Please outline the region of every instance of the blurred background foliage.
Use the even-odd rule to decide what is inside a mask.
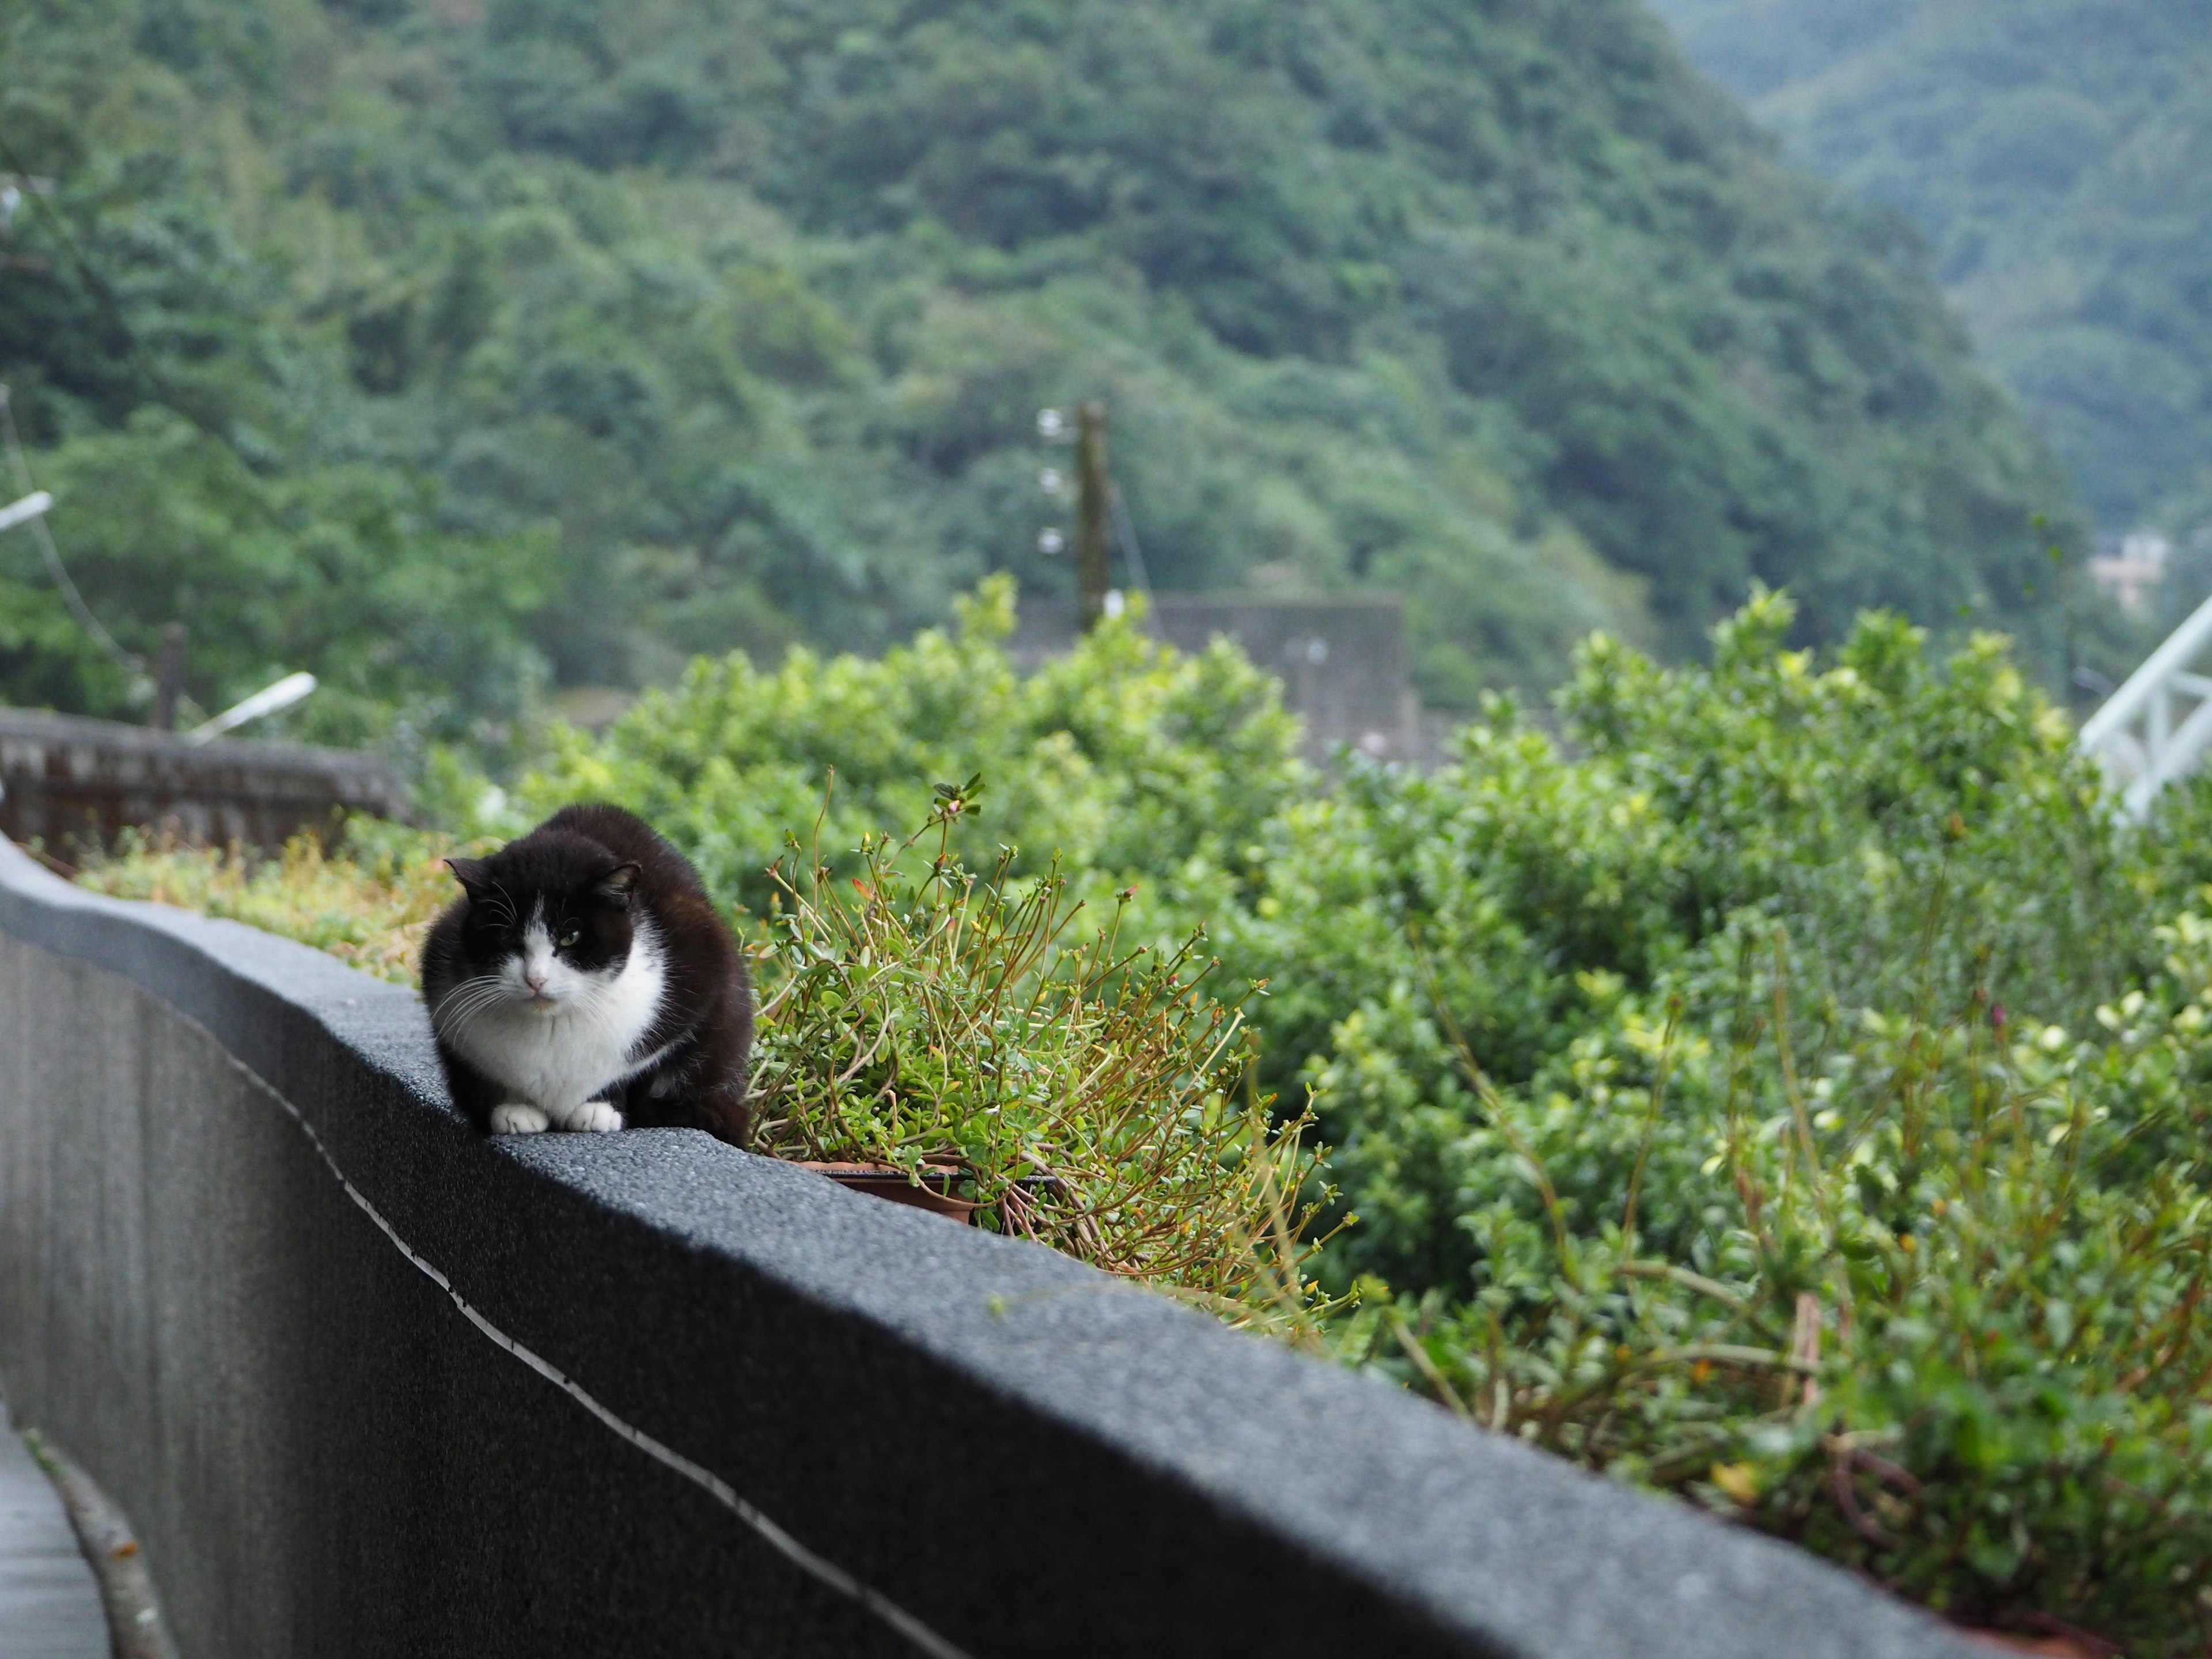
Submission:
[[[2180,535],[2212,524],[2212,5],[2203,0],[1867,0],[1845,7],[1819,0],[1654,0],[1697,62],[1749,102],[1796,161],[1910,216],[1930,242],[1936,270],[1987,356],[2075,477],[2082,502],[2108,528],[2154,526]]]
[[[141,656],[173,617],[193,629],[193,698],[215,707],[286,667],[311,667],[335,688],[289,720],[305,736],[501,749],[547,688],[672,684],[694,653],[744,648],[766,664],[799,641],[876,651],[949,613],[952,596],[994,570],[1042,594],[1070,584],[1037,537],[1062,511],[1039,492],[1038,406],[1099,395],[1114,410],[1115,465],[1161,586],[1407,590],[1418,685],[1431,704],[1471,710],[1490,687],[1548,688],[1592,625],[1680,656],[1758,579],[1796,594],[1800,638],[1838,638],[1860,605],[1881,603],[1936,628],[2006,627],[2038,672],[2061,672],[2067,607],[2041,560],[2046,539],[2079,544],[2064,483],[1969,355],[1911,234],[1791,170],[1632,0],[1443,6],[1419,0],[908,5],[850,0],[0,0],[0,167],[58,181],[18,204],[0,252],[0,361],[38,478],[64,499],[53,523],[94,607]],[[145,694],[77,636],[19,534],[0,542],[0,697],[114,714]]]

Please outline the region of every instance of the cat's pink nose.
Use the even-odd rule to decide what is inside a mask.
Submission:
[[[544,991],[549,975],[543,969],[528,969],[525,974],[526,982],[533,993]]]

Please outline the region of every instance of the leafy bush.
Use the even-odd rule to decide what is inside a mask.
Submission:
[[[2202,856],[2204,799],[2178,800],[2156,835],[2124,833],[2063,721],[1986,639],[1934,667],[1913,629],[1870,616],[1825,671],[1782,647],[1789,607],[1768,597],[1719,631],[1711,666],[1670,671],[1598,640],[1561,699],[1574,753],[1499,709],[1464,737],[1461,763],[1427,778],[1372,771],[1284,815],[1250,913],[1221,928],[1231,965],[1287,988],[1257,1014],[1279,1079],[1300,1060],[1344,1203],[1362,1218],[1322,1251],[1323,1281],[1365,1302],[1338,1336],[1349,1358],[1389,1370],[1480,1422],[1803,1541],[1961,1618],[2027,1628],[2072,1621],[2148,1654],[2194,1652],[2212,1538],[2212,1341],[2197,1322],[2207,1264],[2205,924],[2185,911]]]
[[[1367,1222],[1344,1243],[1341,1269],[1443,1285],[1472,1258],[1473,1243],[1446,1216],[1456,1180],[1449,1128],[1478,1115],[1444,1031],[1454,1023],[1487,1073],[1542,1099],[1571,1076],[1577,1041],[1648,1015],[1654,994],[1683,994],[1696,1021],[1733,996],[1741,937],[1790,930],[1802,1017],[1841,1030],[1860,1009],[1908,1006],[1923,992],[1948,1007],[1981,982],[2002,1000],[2075,1024],[2155,964],[2154,910],[2104,808],[2095,769],[2073,751],[2066,723],[1986,636],[1971,642],[1940,672],[1924,659],[1922,635],[1890,617],[1867,617],[1825,673],[1782,644],[1792,620],[1786,599],[1767,595],[1717,631],[1711,665],[1668,671],[1601,637],[1589,646],[1561,702],[1578,755],[1518,721],[1508,703],[1462,737],[1462,761],[1430,776],[1369,768],[1333,793],[1299,801],[1275,823],[1257,900],[1218,930],[1232,968],[1278,988],[1258,1018],[1278,1086],[1307,1063],[1351,1201]],[[1370,1158],[1396,1171],[1367,1191],[1356,1171]],[[1929,936],[1929,902],[1941,886],[1951,921]]]
[[[1616,1031],[1577,1045],[1577,1081],[1540,1101],[1501,1092],[1469,1072],[1485,1109],[1463,1132],[1456,1222],[1477,1252],[1473,1295],[1389,1297],[1378,1284],[1340,1341],[1354,1359],[1387,1364],[1471,1419],[1793,1538],[1957,1617],[2030,1629],[2053,1617],[2150,1653],[2196,1652],[2212,1553],[2212,1332],[2199,1317],[2212,1245],[2203,1164],[2206,1109],[2188,1083],[2204,1075],[2205,924],[2187,917],[2188,982],[2106,1009],[2120,1040],[2094,1044],[2006,1014],[1983,993],[1953,1009],[1861,1019],[1809,1052],[1790,1044],[1786,948],[1754,952],[1728,1024],[1711,1035],[1627,1016]]]
[[[1279,685],[1225,643],[1193,656],[1163,647],[1146,636],[1139,611],[1088,634],[1074,651],[1024,678],[1002,648],[1014,621],[1012,582],[1000,576],[961,604],[957,631],[927,630],[877,660],[793,651],[770,673],[741,653],[697,661],[677,690],[649,694],[601,738],[556,731],[552,759],[523,785],[522,799],[533,811],[579,798],[612,800],[641,813],[683,847],[725,900],[764,912],[774,888],[767,874],[794,829],[814,823],[835,774],[818,842],[833,861],[847,859],[863,836],[920,823],[932,811],[932,781],[982,772],[993,790],[988,816],[952,827],[952,846],[987,869],[1000,842],[1019,846],[1091,881],[1172,867],[1195,857],[1240,862],[1273,813],[1303,785],[1295,721],[1280,708]]]

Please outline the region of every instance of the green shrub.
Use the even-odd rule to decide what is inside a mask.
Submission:
[[[1790,608],[1766,597],[1719,630],[1711,665],[1668,670],[1598,640],[1562,698],[1565,744],[1521,726],[1504,707],[1464,737],[1460,763],[1426,778],[1371,771],[1281,816],[1255,902],[1221,929],[1231,966],[1286,988],[1256,1015],[1278,1078],[1301,1066],[1346,1209],[1362,1218],[1323,1250],[1323,1282],[1364,1303],[1335,1334],[1348,1358],[1390,1370],[1480,1422],[1795,1539],[1963,1619],[2028,1628],[2053,1619],[2089,1627],[2142,1655],[2197,1652],[2212,1542],[2212,1340],[2197,1319],[2207,1269],[2208,927],[2180,908],[2202,860],[2204,796],[2179,799],[2152,836],[2124,831],[2064,723],[1985,638],[1935,666],[1913,629],[1870,616],[1825,671],[1782,647]]]
[[[1194,857],[1237,864],[1304,781],[1295,720],[1280,708],[1279,686],[1227,644],[1186,655],[1153,642],[1136,611],[1085,635],[1074,651],[1024,678],[1002,646],[1014,626],[1013,584],[1000,576],[961,604],[957,631],[927,630],[877,660],[793,650],[774,672],[762,672],[743,653],[696,661],[677,690],[649,694],[599,740],[571,730],[556,731],[555,755],[521,791],[532,811],[582,798],[615,801],[646,816],[686,851],[724,902],[763,913],[775,888],[767,872],[794,830],[815,823],[835,775],[817,843],[836,865],[849,860],[863,836],[906,830],[931,813],[933,781],[983,773],[994,790],[988,816],[953,828],[951,846],[979,869],[990,867],[1002,842],[1111,889],[1115,877],[1174,868]]]
[[[2203,1170],[2209,929],[2192,916],[2171,931],[2191,958],[2154,996],[2136,992],[2105,1013],[2119,1031],[2100,1044],[2006,1016],[1983,993],[1948,1011],[1863,1016],[1810,1052],[1790,1044],[1786,948],[1747,938],[1741,997],[1709,1033],[1625,1007],[1614,1029],[1575,1045],[1574,1080],[1542,1100],[1502,1092],[1468,1071],[1481,1113],[1460,1128],[1455,1224],[1474,1245],[1473,1294],[1390,1297],[1378,1284],[1339,1340],[1353,1359],[1386,1364],[1475,1420],[1791,1537],[1955,1615],[1999,1624],[2054,1615],[2149,1653],[2197,1651],[2195,1606],[2212,1569],[2212,1330],[2198,1317],[2212,1248]]]
[[[1705,1030],[1734,997],[1741,937],[1790,930],[1800,1024],[1843,1031],[1862,1010],[1956,1006],[1972,987],[2076,1027],[2157,964],[2153,873],[2112,824],[2094,768],[2074,750],[2065,720],[2008,665],[1999,641],[1978,637],[1940,670],[1925,659],[1919,632],[1885,616],[1866,617],[1826,672],[1782,644],[1792,619],[1786,599],[1767,595],[1717,631],[1711,665],[1668,671],[1602,637],[1591,641],[1561,700],[1573,752],[1499,706],[1462,738],[1461,761],[1429,776],[1367,769],[1334,793],[1298,801],[1273,825],[1264,882],[1249,909],[1224,916],[1217,933],[1231,968],[1278,988],[1255,1016],[1278,1087],[1304,1068],[1350,1201],[1366,1222],[1342,1242],[1338,1270],[1457,1291],[1475,1247],[1457,1224],[1455,1128],[1480,1116],[1443,1030],[1458,1029],[1486,1073],[1540,1101],[1572,1081],[1579,1040],[1620,1030],[1668,995],[1684,996],[1692,1028]],[[1941,893],[1946,921],[1931,933],[1929,905]]]

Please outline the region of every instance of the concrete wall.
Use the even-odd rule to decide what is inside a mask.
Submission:
[[[74,1455],[136,1521],[186,1659],[729,1655],[1557,1656],[1557,1659],[1933,1659],[1966,1652],[1931,1623],[1800,1555],[1484,1435],[1382,1385],[1287,1352],[1048,1252],[861,1196],[688,1131],[479,1140],[447,1103],[413,997],[252,929],[82,894],[0,845],[0,1379],[17,1411]]]
[[[1258,667],[1281,678],[1284,702],[1304,721],[1308,757],[1321,765],[1346,744],[1377,759],[1431,763],[1441,751],[1419,708],[1407,672],[1402,602],[1395,596],[1369,594],[1284,596],[1269,593],[1188,593],[1164,592],[1156,594],[1152,621],[1159,636],[1182,651],[1200,652],[1218,636],[1238,645]],[[1009,651],[1026,668],[1073,647],[1079,612],[1073,600],[1024,599]]]
[[[398,817],[407,806],[404,789],[392,766],[377,757],[306,745],[222,739],[197,744],[175,733],[30,709],[0,708],[0,833],[23,842],[40,838],[55,853],[107,842],[126,825],[168,830],[190,840],[221,846],[236,841],[273,849],[298,830],[328,829],[349,809]]]

